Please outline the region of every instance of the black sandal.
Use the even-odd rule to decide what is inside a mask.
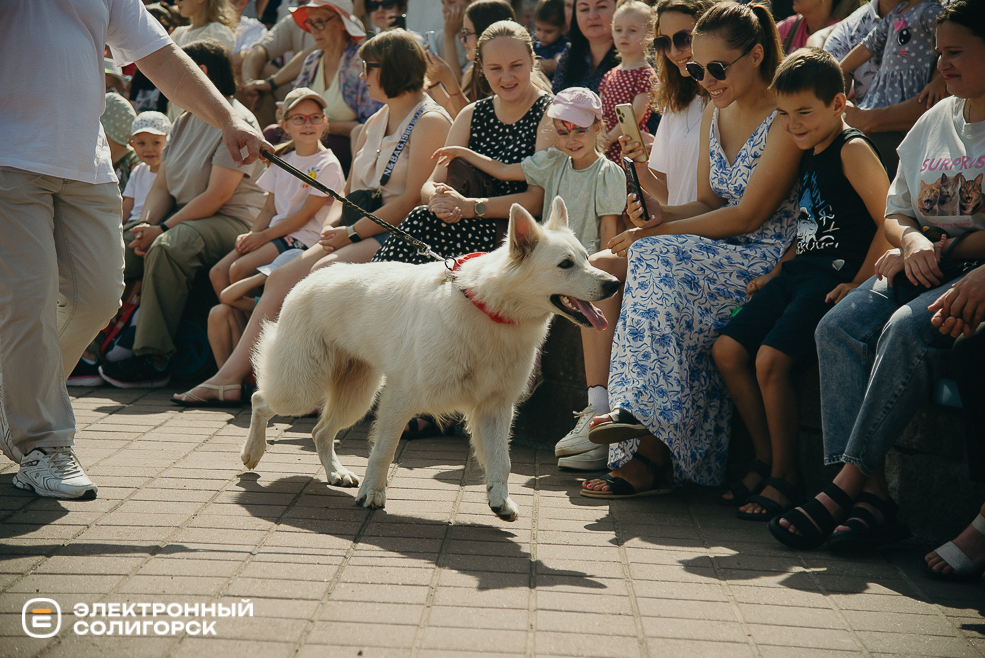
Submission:
[[[742,478],[736,480],[727,486],[727,492],[734,494],[732,499],[719,498],[719,504],[730,507],[738,507],[744,505],[749,497],[759,493],[765,487],[765,478],[769,478],[771,471],[771,465],[757,459],[751,461],[737,466],[736,471],[741,470],[743,473]],[[759,483],[754,490],[750,489],[741,480],[751,472],[755,472],[764,478],[764,481]]]
[[[871,493],[865,492],[860,495],[845,522],[841,524],[850,528],[850,530],[832,534],[827,543],[827,548],[833,552],[856,552],[872,550],[909,538],[911,533],[908,527],[896,519],[898,505],[891,499],[884,500]],[[871,510],[860,505],[864,503],[877,510],[882,516],[881,525]]]
[[[816,496],[799,508],[794,508],[770,520],[768,528],[773,537],[782,544],[797,550],[805,550],[819,547],[829,538],[837,524],[833,516]],[[842,510],[847,512],[853,504],[852,497],[832,482],[823,492]],[[783,519],[789,521],[801,534],[794,534],[780,524]]]
[[[653,483],[649,489],[638,491],[625,479],[608,473],[598,478],[611,486],[609,491],[598,491],[582,488],[579,494],[585,497],[594,498],[620,499],[664,495],[671,493],[673,488],[673,467],[671,462],[661,466],[644,456],[636,454],[633,458],[643,463],[654,476]],[[666,484],[669,476],[670,485]]]
[[[789,500],[790,504],[785,506],[778,502],[760,494],[750,496],[745,502],[759,504],[767,513],[758,513],[737,511],[737,518],[743,520],[768,522],[777,516],[797,507],[805,497],[803,484],[793,485],[780,478],[769,477],[763,484],[763,489],[770,486],[777,490]]]
[[[606,445],[640,437],[649,434],[649,430],[625,409],[618,408],[611,410],[608,414],[610,421],[601,423],[589,429],[588,438],[593,444]]]

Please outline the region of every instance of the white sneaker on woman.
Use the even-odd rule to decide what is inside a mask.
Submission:
[[[608,460],[608,446],[594,446],[592,450],[574,455],[562,457],[558,459],[558,466],[566,469],[582,471],[596,471],[606,469]]]
[[[574,428],[555,445],[555,456],[560,457],[584,453],[595,449],[599,447],[588,440],[589,423],[598,410],[595,405],[590,404],[580,412],[573,412],[574,417],[578,419]]]
[[[40,496],[74,499],[94,499],[98,490],[85,473],[71,446],[57,448],[36,448],[23,457],[20,463],[20,469],[13,479],[13,485],[21,489],[31,490]]]

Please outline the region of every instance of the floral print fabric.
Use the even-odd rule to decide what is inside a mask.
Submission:
[[[747,281],[770,271],[796,236],[797,186],[774,214],[754,232],[719,241],[692,235],[655,236],[637,241],[631,246],[622,308],[614,338],[609,377],[609,407],[626,409],[671,449],[676,480],[714,486],[722,482],[727,454],[732,407],[726,388],[711,356],[711,346],[736,309],[745,302]],[[729,207],[738,203],[763,152],[775,112],[765,119],[749,138],[730,166],[717,135],[718,114],[716,109],[710,133],[710,185]],[[617,468],[633,457],[640,441],[636,439],[609,446],[609,467]]]

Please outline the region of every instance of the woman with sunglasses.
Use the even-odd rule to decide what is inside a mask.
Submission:
[[[475,69],[474,64],[478,37],[492,24],[502,20],[515,21],[515,15],[511,6],[503,0],[477,0],[466,8],[459,37],[464,47],[469,64],[461,78],[445,60],[435,53],[427,52],[429,64],[427,76],[429,94],[454,117],[469,103],[490,96],[492,93],[480,70]]]
[[[697,20],[714,4],[714,0],[660,0],[651,11],[653,38],[648,58],[656,63],[659,84],[652,87],[650,97],[651,106],[662,115],[651,149],[649,163],[634,163],[643,191],[663,204],[678,205],[695,201],[698,193],[697,172],[701,142],[700,129],[703,113],[708,100],[707,91],[686,72],[686,63],[692,59],[691,34]],[[608,320],[604,331],[582,330],[582,337],[588,400],[588,407],[576,413],[576,426],[554,447],[559,466],[575,470],[596,470],[605,466],[608,454],[606,447],[593,445],[588,439],[588,424],[592,417],[609,411],[607,388],[612,341],[623,295],[617,293],[614,297],[595,303]],[[627,259],[606,249],[591,256],[592,264],[625,282]],[[642,145],[625,137],[620,137],[624,157],[632,159],[645,155]]]
[[[399,26],[394,24],[398,18],[407,11],[407,0],[364,0],[364,6],[365,10],[377,34],[394,28]]]
[[[697,201],[665,208],[654,198],[645,199],[652,216],[644,220],[637,200],[631,196],[628,211],[637,227],[618,236],[608,246],[617,255],[628,253],[628,268],[621,314],[616,328],[609,371],[609,412],[590,421],[589,438],[593,443],[610,445],[611,474],[583,483],[583,496],[607,498],[668,493],[674,481],[690,480],[703,485],[721,485],[727,453],[731,415],[731,400],[711,357],[711,348],[721,329],[745,300],[748,281],[772,270],[795,237],[797,200],[795,183],[801,152],[776,122],[775,99],[769,87],[782,55],[777,31],[768,8],[724,1],[711,7],[697,23],[692,34],[693,61],[686,63],[687,73],[706,89],[711,101],[702,120]]]
[[[347,173],[352,157],[350,135],[355,127],[363,123],[382,105],[368,96],[365,82],[361,79],[362,63],[358,56],[359,42],[367,35],[352,14],[352,0],[312,0],[306,4],[290,9],[295,23],[313,36],[317,47],[305,59],[293,88],[308,87],[323,97],[326,102],[325,114],[328,120],[328,128],[323,143],[335,153]],[[273,141],[277,136],[271,133],[267,139]]]
[[[369,95],[383,104],[383,108],[368,119],[360,135],[345,191],[347,195],[356,190],[380,190],[382,204],[373,214],[396,226],[421,200],[420,192],[431,171],[433,152],[444,144],[452,122],[446,113],[429,99],[423,89],[426,65],[424,51],[413,36],[400,28],[384,32],[361,45],[359,55],[366,64],[365,81]],[[335,208],[322,228],[320,240],[298,257],[272,272],[237,344],[217,373],[202,384],[174,397],[176,403],[185,406],[230,406],[244,400],[241,387],[251,376],[252,368],[250,357],[262,324],[266,319],[275,319],[288,292],[315,267],[323,267],[342,262],[366,262],[375,254],[388,235],[370,219],[361,218],[350,227],[338,227],[340,204],[331,204]],[[406,132],[407,138],[386,181],[383,177],[392,156]]]

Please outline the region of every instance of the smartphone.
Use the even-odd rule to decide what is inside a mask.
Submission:
[[[642,146],[643,150],[643,154],[636,159],[637,162],[648,162],[648,156],[646,147],[641,135],[635,113],[631,104],[617,104],[614,109],[622,134],[628,136],[633,141],[639,142]]]
[[[435,31],[429,31],[425,33],[426,39],[426,45],[428,50],[434,55],[438,55],[438,41],[437,36]]]
[[[407,21],[406,14],[401,14],[390,19],[390,28],[397,28],[406,29]]]
[[[634,161],[627,157],[623,157],[623,164],[633,193],[637,196],[642,208],[644,221],[649,221],[650,214],[646,205],[643,192],[635,166]]]

